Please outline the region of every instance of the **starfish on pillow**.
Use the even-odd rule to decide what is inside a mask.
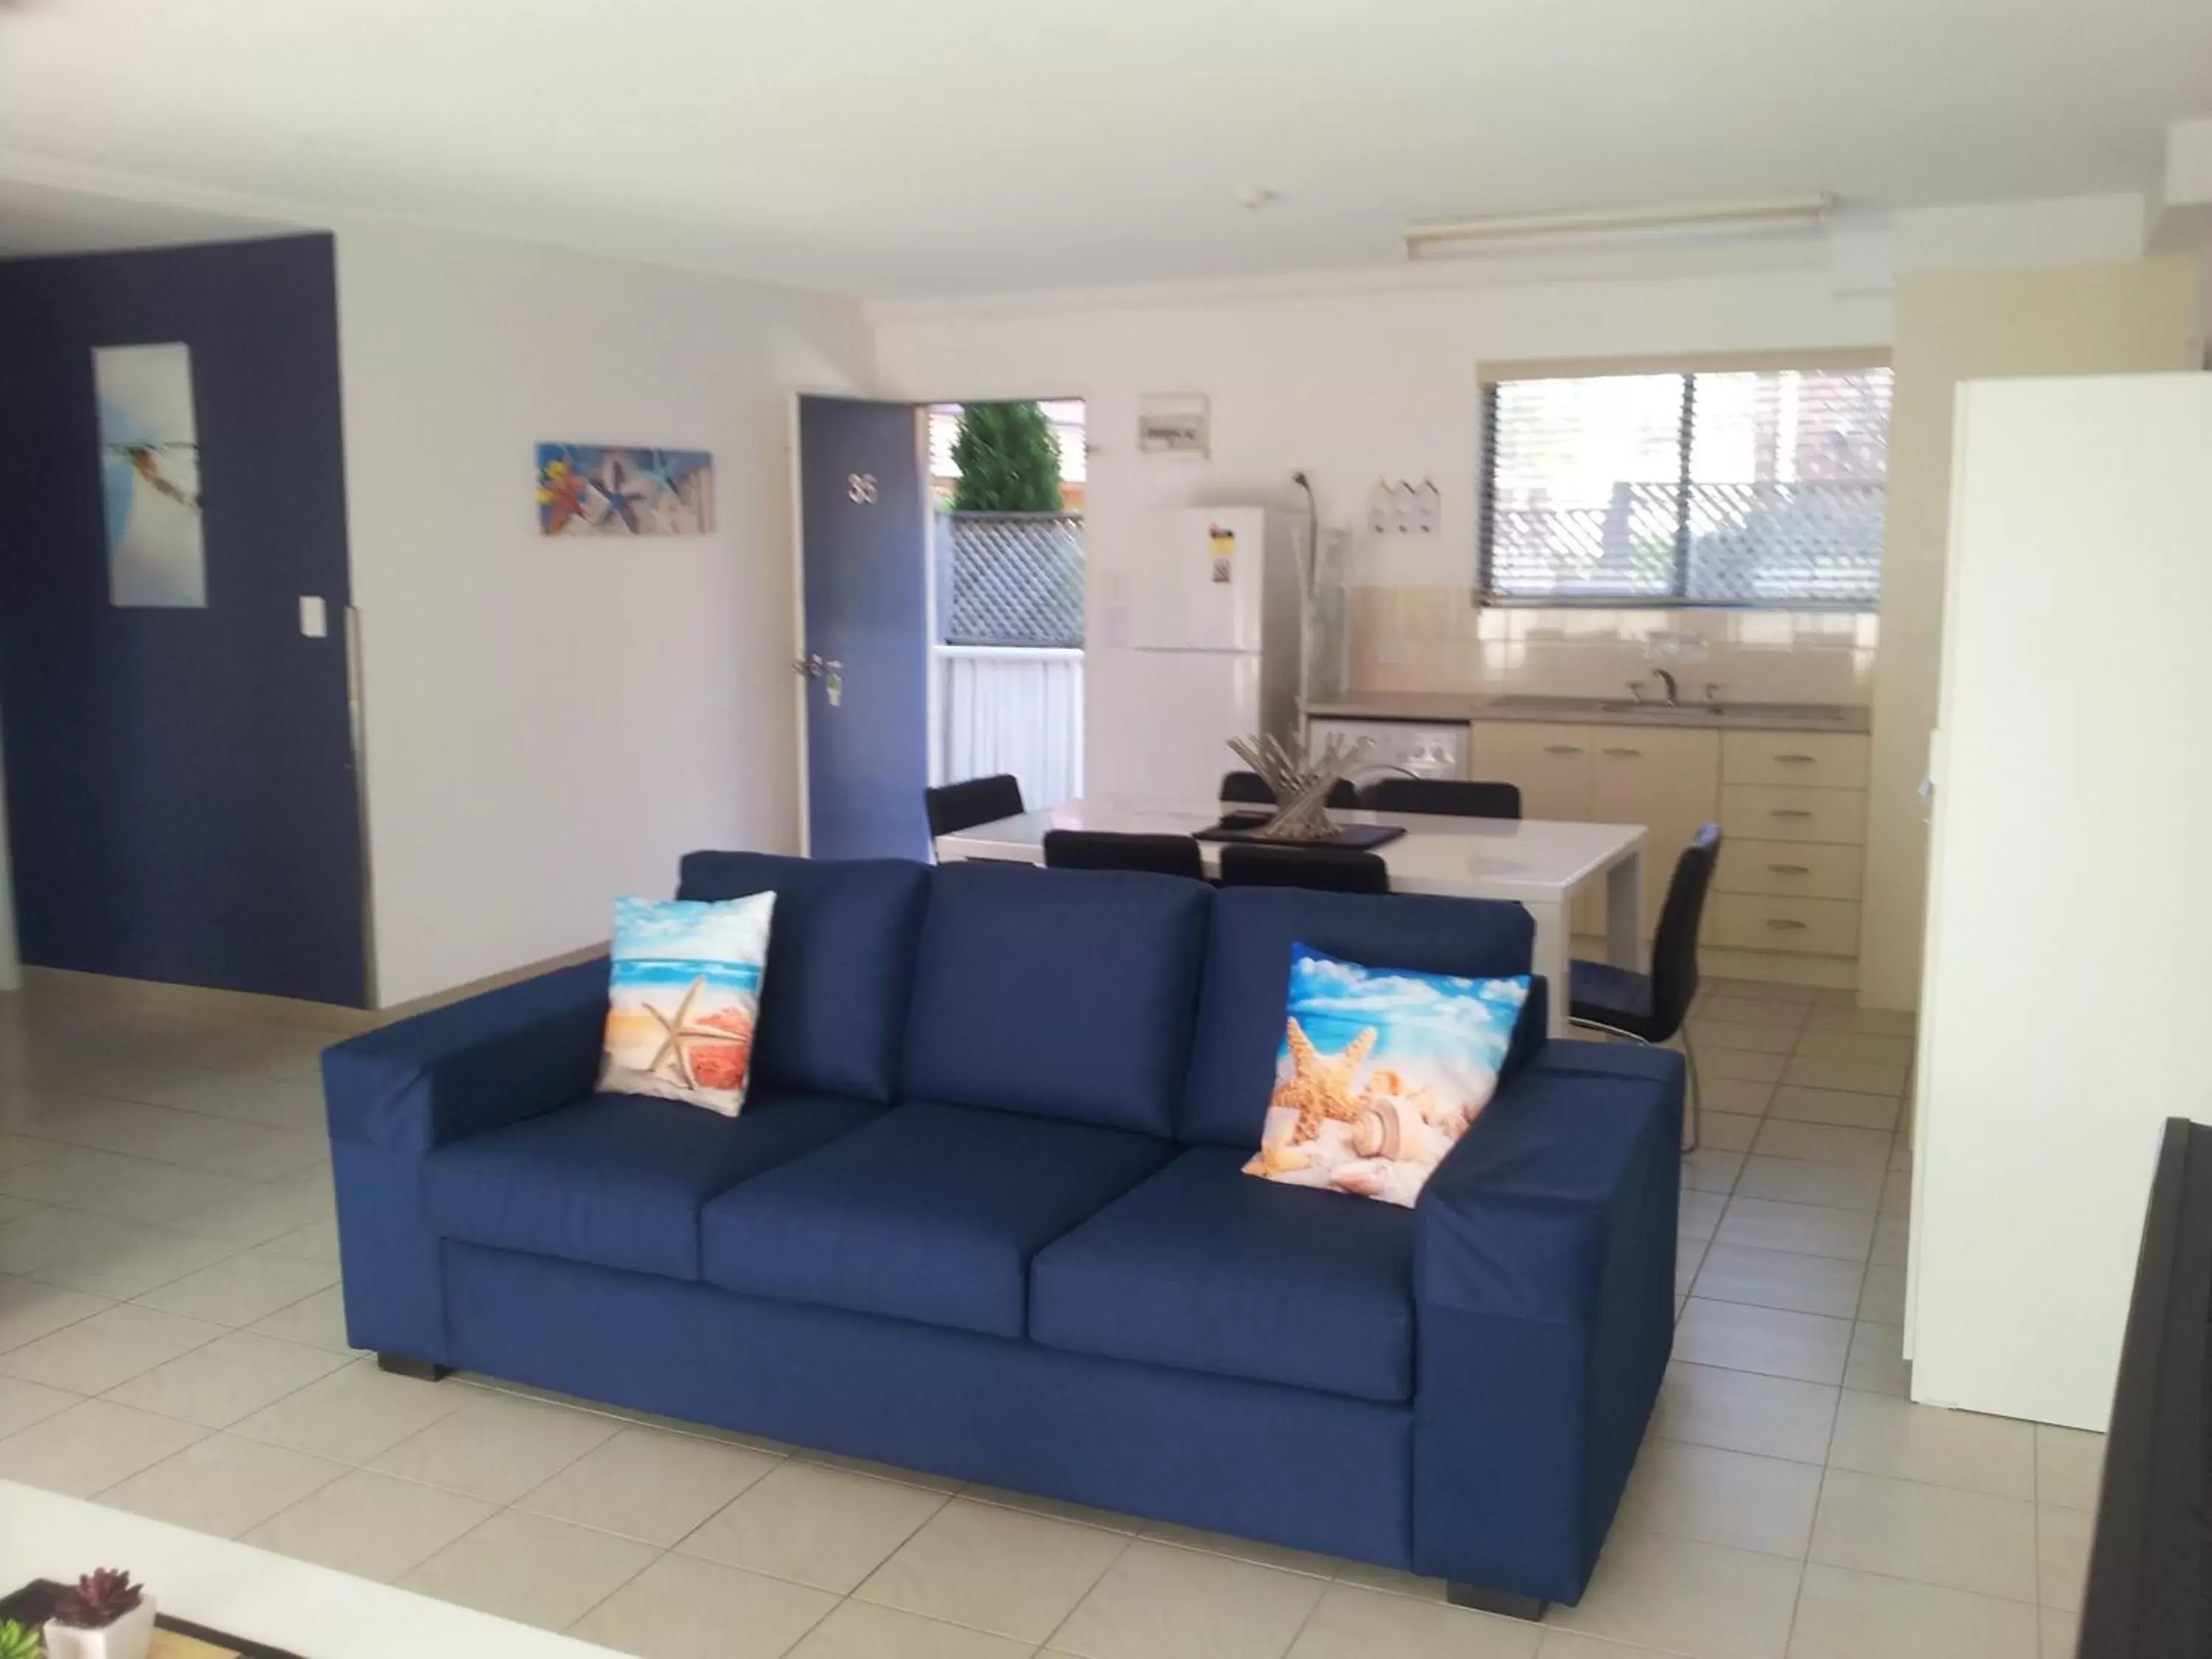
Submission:
[[[693,1005],[708,984],[705,975],[696,977],[687,989],[672,1018],[647,1002],[645,1009],[662,1028],[663,1040],[648,1069],[657,1074],[672,1066],[673,1078],[684,1089],[699,1088],[690,1061],[690,1051],[692,1045],[711,1043],[727,1044],[732,1038],[729,1030],[693,1021]]]

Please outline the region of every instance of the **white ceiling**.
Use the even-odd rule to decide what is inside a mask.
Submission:
[[[0,152],[335,212],[380,211],[872,296],[984,291],[1389,261],[1406,218],[1826,190],[1877,207],[2142,189],[2154,178],[2165,123],[2212,110],[2212,3],[2197,0],[0,0]],[[1280,192],[1274,207],[1248,214],[1234,198],[1254,184]]]

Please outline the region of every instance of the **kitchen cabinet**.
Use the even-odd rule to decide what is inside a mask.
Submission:
[[[1826,982],[1844,982],[1857,952],[1869,738],[1860,733],[1649,725],[1623,726],[1477,719],[1470,728],[1468,776],[1519,786],[1526,817],[1644,824],[1648,830],[1642,933],[1648,940],[1656,930],[1675,856],[1706,822],[1721,823],[1724,844],[1703,930],[1708,950],[1754,954],[1765,961],[1732,962],[1723,970],[1755,975],[1765,967],[1785,977],[1792,963]],[[1573,925],[1578,935],[1602,933],[1602,904],[1587,895],[1577,906]]]

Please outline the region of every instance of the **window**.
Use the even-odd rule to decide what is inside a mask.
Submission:
[[[1487,445],[1483,483],[1478,597],[1481,601],[1872,609],[1878,603],[1892,376],[1887,368],[1504,378],[1485,386]]]

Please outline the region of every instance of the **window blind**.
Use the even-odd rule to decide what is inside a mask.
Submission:
[[[1871,609],[1879,600],[1891,381],[1887,368],[1783,369],[1501,380],[1486,388],[1486,434],[1478,592],[1484,599],[1553,603],[1644,603]]]

